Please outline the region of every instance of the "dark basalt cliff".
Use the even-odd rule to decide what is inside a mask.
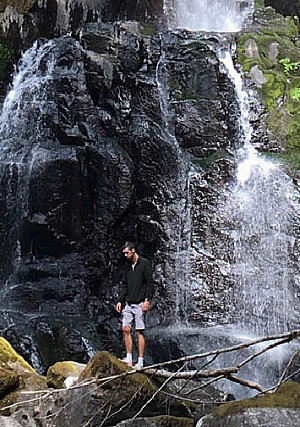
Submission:
[[[236,145],[237,109],[233,87],[218,61],[214,51],[219,42],[217,38],[193,38],[187,34],[169,34],[151,37],[141,35],[142,27],[136,22],[114,24],[89,23],[83,26],[75,39],[69,36],[61,36],[48,45],[42,43],[36,46],[37,70],[42,75],[47,62],[52,61],[51,77],[43,86],[34,103],[28,99],[28,89],[21,91],[22,109],[18,109],[7,133],[2,138],[4,149],[1,164],[1,226],[3,241],[1,248],[1,274],[4,285],[1,300],[6,309],[0,314],[3,333],[24,356],[35,355],[36,362],[46,367],[60,359],[86,360],[90,346],[119,352],[121,344],[114,307],[117,288],[121,244],[128,238],[136,240],[142,253],[153,261],[157,297],[152,316],[152,324],[173,322],[175,312],[182,317],[184,309],[178,302],[178,271],[188,249],[188,236],[193,223],[188,218],[190,193],[188,179],[189,170],[199,168],[192,159],[206,157],[219,150],[228,151]],[[212,320],[224,315],[226,308],[221,299],[215,305]],[[213,182],[214,168],[213,164],[207,173],[207,179]],[[218,160],[216,168],[228,168],[227,161]],[[207,204],[202,201],[202,213]]]
[[[2,93],[6,92],[11,78],[7,69],[34,40],[39,39],[30,54],[28,68],[17,91],[19,102],[13,105],[1,131],[0,190],[0,226],[2,241],[0,248],[1,305],[0,324],[3,334],[16,349],[41,371],[59,360],[87,361],[91,351],[105,349],[120,355],[122,345],[118,317],[114,310],[120,271],[120,247],[126,239],[137,240],[140,253],[152,260],[156,285],[156,297],[150,321],[151,326],[165,325],[181,319],[207,325],[230,322],[234,316],[233,282],[226,269],[232,258],[230,233],[226,233],[217,212],[234,174],[235,165],[234,150],[240,147],[238,118],[239,112],[234,87],[216,53],[217,48],[235,41],[213,34],[198,34],[185,31],[163,32],[162,1],[112,2],[96,0],[73,2],[48,0],[44,2],[20,2],[5,2],[0,11],[1,45],[4,53],[0,67],[3,76]],[[255,130],[253,137],[259,148],[259,139],[265,151],[274,146],[265,127],[264,110],[257,101],[251,117]],[[149,352],[154,359],[168,351],[179,356],[181,349],[169,342],[162,345],[153,338]],[[194,288],[185,284],[200,283]]]

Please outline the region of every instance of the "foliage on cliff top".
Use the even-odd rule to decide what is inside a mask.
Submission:
[[[5,64],[6,61],[10,60],[12,54],[10,49],[9,49],[7,45],[0,42],[0,75],[1,77]]]
[[[8,6],[13,6],[19,13],[23,13],[31,8],[37,1],[38,0],[1,0],[0,5],[0,12],[3,12],[6,8]]]
[[[239,401],[235,401],[227,403],[221,406],[216,409],[215,414],[219,417],[224,417],[230,415],[241,413],[249,408],[300,408],[300,384],[291,381],[289,382],[283,383],[275,393],[267,394]]]
[[[297,153],[300,147],[300,62],[299,23],[296,18],[279,16],[272,8],[264,8],[259,11],[253,28],[241,34],[238,39],[238,62],[242,65],[246,77],[252,77],[263,103],[267,107],[268,113],[267,122],[270,129],[276,138],[287,152],[287,158],[298,158]],[[255,69],[262,73],[264,81],[257,82],[253,76]],[[294,162],[293,166],[299,169],[300,165]]]

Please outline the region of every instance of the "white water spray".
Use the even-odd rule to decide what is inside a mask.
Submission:
[[[297,195],[291,180],[279,164],[271,161],[260,155],[251,144],[252,129],[249,118],[249,95],[243,88],[242,76],[235,69],[230,53],[227,51],[218,55],[235,87],[241,110],[240,119],[240,136],[243,142],[243,148],[237,153],[238,159],[238,164],[236,176],[236,183],[227,202],[227,214],[233,226],[233,234],[235,262],[233,266],[233,271],[237,289],[236,293],[239,307],[239,320],[243,327],[257,333],[266,333],[286,330],[289,326],[289,320],[293,318],[292,291],[294,282],[295,270],[292,260],[292,251],[295,240],[295,236],[293,232],[293,220],[299,207],[297,203]]]
[[[164,6],[165,12],[169,19],[169,28],[182,28],[194,31],[221,32],[236,32],[242,29],[247,18],[252,13],[253,1],[244,2],[237,0],[225,0],[221,1],[217,0],[164,0]]]
[[[55,42],[50,41],[39,47],[37,42],[28,50],[24,53],[18,71],[13,78],[12,88],[5,99],[0,120],[1,151],[7,151],[11,149],[14,143],[24,144],[35,135],[39,135],[38,128],[44,114],[49,107],[49,103],[45,94],[44,88],[48,88],[53,75],[54,66],[54,62],[50,55],[47,60],[43,60]],[[23,137],[25,141],[20,141]]]

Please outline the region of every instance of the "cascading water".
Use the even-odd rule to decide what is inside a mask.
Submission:
[[[236,296],[239,309],[239,321],[244,329],[258,334],[265,333],[273,333],[288,329],[289,323],[293,318],[293,306],[292,302],[294,279],[296,272],[292,257],[292,253],[295,237],[293,230],[293,220],[297,214],[297,194],[291,180],[282,169],[280,165],[262,157],[250,143],[252,130],[249,119],[249,101],[247,93],[243,88],[242,76],[235,70],[230,52],[227,51],[219,56],[235,86],[241,109],[241,137],[244,142],[243,148],[238,152],[238,164],[236,178],[236,183],[227,202],[227,215],[231,220],[234,245],[234,256],[235,260],[232,270],[236,284]]]
[[[237,166],[235,179],[229,190],[224,190],[225,200],[216,216],[221,224],[228,224],[229,231],[221,230],[229,235],[233,245],[233,260],[227,271],[233,280],[237,305],[233,318],[237,321],[233,326],[219,326],[195,331],[189,330],[182,331],[183,336],[188,336],[186,343],[187,352],[198,352],[217,347],[223,347],[227,344],[263,334],[279,332],[293,326],[293,298],[295,277],[298,272],[293,260],[293,246],[295,242],[295,219],[299,213],[299,198],[292,182],[279,163],[268,160],[251,145],[252,133],[250,122],[250,95],[243,87],[243,78],[233,65],[232,55],[229,47],[231,40],[224,35],[222,42],[226,46],[217,53],[221,65],[232,82],[240,108],[238,145],[243,147],[234,155]],[[254,4],[250,1],[241,13],[241,1],[169,1],[165,0],[165,9],[168,19],[169,27],[203,31],[228,32],[241,30]],[[290,350],[283,347],[266,358],[263,363],[259,360],[243,368],[241,375],[266,386],[274,385],[274,379],[279,376]],[[248,393],[220,383],[220,387],[234,392],[237,397],[244,397]],[[203,289],[203,280],[197,282],[197,275],[190,277],[190,282]],[[222,362],[235,364],[236,360]],[[209,254],[212,261],[215,255]],[[203,241],[199,242],[202,249]],[[214,366],[220,366],[218,361]]]
[[[47,57],[55,42],[50,41],[39,47],[37,41],[23,56],[20,67],[13,80],[12,88],[5,99],[0,120],[0,132],[1,144],[0,148],[3,156],[8,152],[17,152],[21,150],[25,156],[28,150],[23,150],[24,146],[30,143],[43,141],[43,119],[46,112],[49,108],[49,104],[46,96],[46,92],[52,86],[48,83],[51,81],[54,69],[54,63],[51,57]]]
[[[169,26],[172,28],[176,27],[196,31],[219,32],[238,32],[243,26],[252,9],[252,1],[247,2],[243,2],[239,0],[225,0],[221,1],[215,0],[165,0],[164,7],[169,17]]]

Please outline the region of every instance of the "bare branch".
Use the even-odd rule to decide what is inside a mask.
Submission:
[[[288,338],[286,338],[271,344],[265,347],[260,351],[256,353],[255,353],[247,358],[237,366],[240,368],[255,358],[271,349],[272,349],[278,346],[279,345],[289,342],[291,340]]]
[[[153,400],[158,393],[163,390],[163,389],[170,380],[173,379],[176,374],[179,374],[181,370],[185,368],[186,364],[185,364],[180,368],[179,368],[177,372],[173,373],[173,374],[171,377],[167,378],[165,382],[155,391],[151,397],[142,407],[134,416],[133,419],[137,418],[151,401],[153,401]]]
[[[249,388],[257,390],[264,393],[267,391],[260,385],[259,384],[252,381],[243,379],[230,374],[227,378],[229,380],[237,383]]]
[[[207,357],[213,355],[218,355],[248,348],[252,346],[263,342],[283,339],[287,338],[285,342],[288,342],[299,337],[300,335],[300,331],[299,329],[287,333],[271,336],[262,337],[258,339],[252,340],[246,343],[244,343],[230,347],[222,349],[214,350],[209,352],[197,354],[186,356],[176,359],[160,363],[151,365],[140,370],[142,372],[147,369],[153,369],[172,365],[177,363],[184,362],[192,361],[198,359]]]
[[[227,375],[233,373],[237,373],[239,369],[238,367],[227,367],[225,368],[206,371],[201,371],[195,370],[191,371],[175,372],[175,373],[163,370],[147,369],[142,372],[147,375],[152,375],[156,377],[178,379],[202,378],[217,377],[221,375]]]
[[[281,384],[284,380],[286,376],[288,371],[294,362],[299,356],[300,354],[300,350],[296,350],[298,351],[295,351],[290,359],[290,360],[286,366],[276,387],[276,391]]]

